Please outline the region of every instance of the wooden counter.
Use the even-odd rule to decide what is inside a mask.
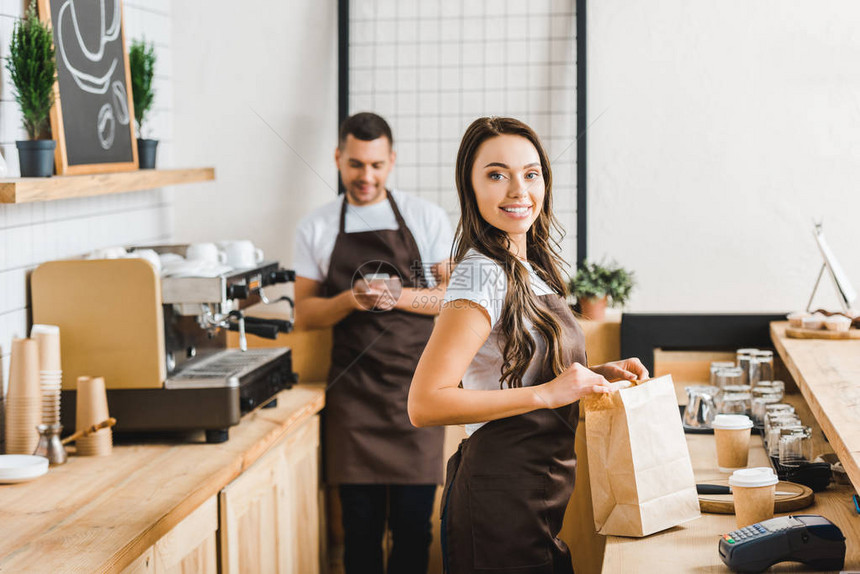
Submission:
[[[202,444],[202,432],[198,444],[150,442],[114,447],[112,455],[105,457],[70,457],[66,464],[50,469],[48,474],[30,482],[0,486],[0,572],[117,572],[132,564],[147,572],[168,571],[150,565],[146,553],[186,518],[194,518],[201,512],[218,513],[218,494],[271,449],[314,420],[325,403],[322,385],[300,385],[279,394],[277,407],[257,410],[245,416],[239,425],[230,428],[230,439],[221,445]],[[164,550],[184,551],[180,548]]]
[[[860,340],[791,339],[784,335],[788,322],[773,322],[771,326],[771,334],[774,344],[814,415],[846,470],[855,488],[860,485],[860,409]]]
[[[703,514],[700,518],[663,532],[642,538],[607,537],[602,571],[608,573],[631,572],[670,572],[723,573],[729,571],[718,555],[719,536],[736,528],[735,515]],[[832,485],[826,490],[816,494],[813,506],[794,512],[798,514],[821,514],[839,526],[847,538],[846,570],[860,570],[860,520],[853,507],[851,496],[854,492],[853,487]],[[717,471],[716,453],[713,435],[703,434],[686,434],[696,481],[702,484],[714,479],[725,479],[728,475]],[[802,421],[815,429],[813,442],[815,455],[831,451],[803,398],[796,394],[785,397],[787,402],[794,405]],[[749,466],[770,466],[760,436],[752,435]],[[786,572],[803,571],[798,564],[787,563],[773,568],[767,572]]]

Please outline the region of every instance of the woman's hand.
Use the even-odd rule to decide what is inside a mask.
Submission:
[[[639,359],[634,357],[618,361],[611,362],[601,365],[591,367],[591,370],[609,380],[616,380],[621,379],[631,381],[641,381],[649,378],[649,373]]]
[[[578,363],[574,363],[554,379],[546,383],[534,387],[541,408],[558,408],[575,402],[583,397],[592,393],[609,393],[619,387],[608,382],[606,378],[592,370]]]

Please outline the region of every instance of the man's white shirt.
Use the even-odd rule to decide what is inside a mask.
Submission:
[[[429,267],[450,257],[453,240],[453,230],[447,214],[440,206],[413,195],[394,190],[389,190],[407,226],[415,239],[424,266],[425,276],[430,286],[436,285]],[[344,197],[340,197],[316,209],[301,219],[297,227],[294,254],[294,268],[297,276],[320,282],[324,281],[328,272],[331,256],[338,233],[341,208]],[[385,200],[366,206],[347,205],[344,226],[345,234],[381,230],[396,230],[398,225],[389,201]]]

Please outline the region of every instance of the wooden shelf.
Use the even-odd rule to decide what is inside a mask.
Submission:
[[[157,170],[140,170],[124,172],[66,176],[55,176],[48,178],[32,178],[0,179],[0,203],[24,203],[129,192],[197,182],[210,181],[215,179],[215,170],[211,167],[204,168]]]

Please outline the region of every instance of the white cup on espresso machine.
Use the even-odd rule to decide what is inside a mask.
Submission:
[[[194,243],[187,246],[185,253],[185,258],[190,261],[203,261],[224,264],[227,258],[226,254],[214,243],[208,242]]]
[[[262,262],[264,258],[264,254],[262,249],[256,247],[251,240],[242,240],[220,241],[219,245],[223,251],[226,257],[226,264],[236,269],[241,269],[253,267]]]

